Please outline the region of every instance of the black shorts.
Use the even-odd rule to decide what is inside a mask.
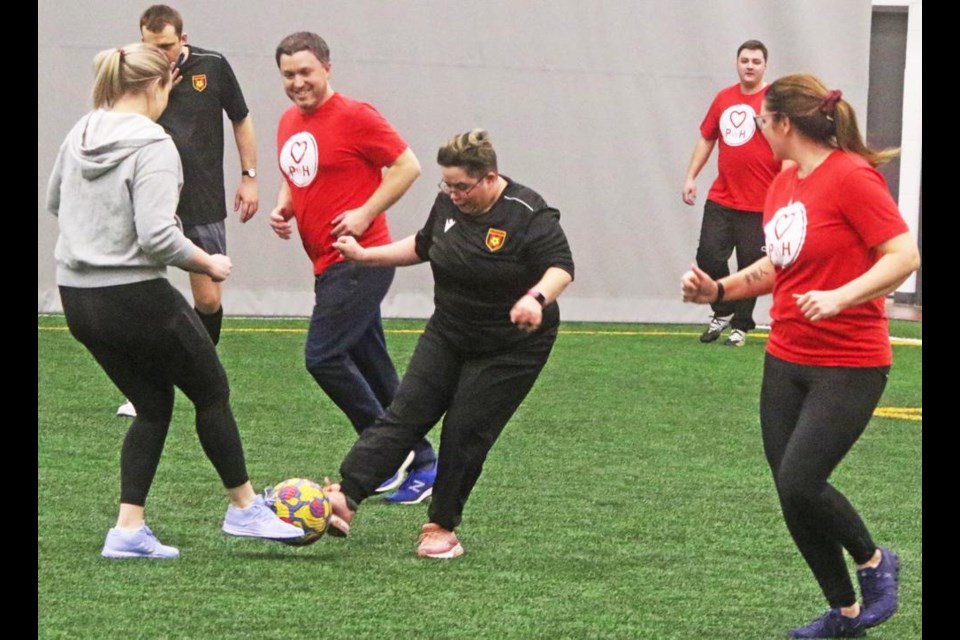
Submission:
[[[221,221],[213,223],[197,225],[184,225],[184,235],[200,248],[210,254],[227,254],[226,244],[225,221]]]

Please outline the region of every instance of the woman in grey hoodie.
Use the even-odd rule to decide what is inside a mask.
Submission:
[[[228,256],[207,254],[184,236],[175,215],[182,178],[181,163],[173,141],[156,122],[166,106],[176,76],[162,52],[151,45],[135,44],[100,52],[95,59],[94,109],[75,125],[60,148],[48,189],[48,210],[59,219],[60,234],[56,245],[57,279],[68,327],[138,410],[121,450],[121,493],[117,525],[108,532],[101,555],[110,558],[177,558],[177,548],[161,544],[144,522],[144,504],[162,452],[174,406],[174,387],[180,388],[195,405],[197,432],[204,450],[228,491],[230,502],[222,529],[227,534],[280,540],[300,537],[303,531],[277,518],[256,494],[248,478],[240,436],[229,403],[229,383],[212,343],[189,303],[167,282],[166,267],[170,265],[223,281],[232,271]]]

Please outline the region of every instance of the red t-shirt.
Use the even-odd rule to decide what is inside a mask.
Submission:
[[[760,113],[766,89],[750,95],[741,93],[740,84],[719,91],[700,126],[700,134],[705,140],[719,140],[718,163],[718,175],[709,192],[708,199],[726,207],[743,211],[762,212],[767,189],[780,168],[780,163],[775,160],[769,145],[764,137],[756,128],[754,116]]]
[[[337,251],[332,248],[331,221],[340,214],[365,203],[382,182],[381,168],[391,165],[409,146],[380,114],[371,106],[336,93],[313,113],[304,114],[294,105],[281,116],[277,137],[278,163],[291,191],[297,225],[303,245],[314,266],[316,276],[341,259]],[[362,246],[377,246],[391,243],[385,215],[381,212],[358,240]]]
[[[767,254],[777,269],[771,314],[773,321],[767,352],[779,358],[798,364],[824,366],[869,367],[890,365],[892,357],[883,297],[846,309],[834,317],[813,323],[804,317],[793,296],[813,290],[830,290],[840,287],[868,271],[879,258],[876,246],[907,231],[907,227],[894,202],[882,175],[857,154],[835,151],[805,179],[799,179],[796,165],[775,177],[767,195],[764,211],[764,226]]]

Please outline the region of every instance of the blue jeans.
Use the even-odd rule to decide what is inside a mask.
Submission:
[[[392,401],[399,383],[397,373],[387,350],[382,325],[380,305],[393,280],[395,268],[364,267],[349,263],[337,263],[315,278],[315,302],[305,348],[305,366],[329,398],[346,414],[358,434],[372,424]]]

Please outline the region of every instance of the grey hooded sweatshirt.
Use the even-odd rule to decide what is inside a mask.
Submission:
[[[166,265],[180,266],[189,262],[197,248],[183,234],[175,213],[183,178],[180,159],[174,143],[159,125],[142,115],[98,110],[85,115],[72,129],[61,146],[48,186],[48,211],[59,218],[60,233],[55,250],[58,285],[83,288],[113,286],[166,277]]]

